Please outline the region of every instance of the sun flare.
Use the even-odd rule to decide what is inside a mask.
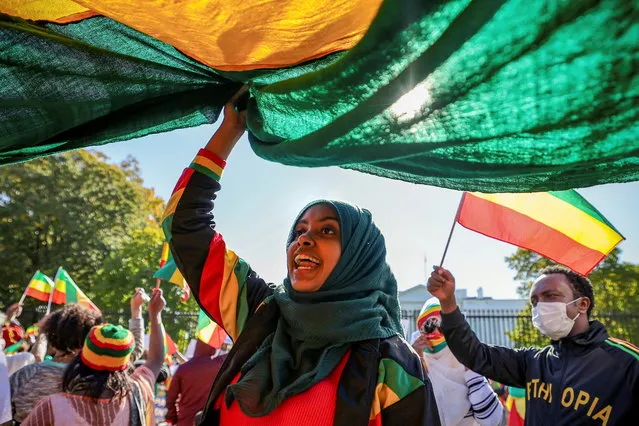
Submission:
[[[400,122],[413,119],[429,105],[431,101],[430,89],[425,81],[415,86],[414,88],[400,97],[390,108],[391,114]]]

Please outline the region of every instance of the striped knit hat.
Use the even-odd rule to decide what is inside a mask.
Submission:
[[[102,324],[92,328],[86,338],[81,354],[81,361],[87,366],[95,370],[104,371],[120,371],[126,369],[129,363],[130,356],[135,346],[134,338],[131,332],[123,327],[111,324]]]
[[[439,300],[433,297],[425,302],[419,315],[417,321],[418,330],[425,335],[433,347],[432,351],[426,348],[425,352],[436,353],[444,349],[447,345],[444,336],[438,329],[434,329],[434,326],[440,327],[441,321],[441,306]],[[423,329],[425,325],[427,329]]]

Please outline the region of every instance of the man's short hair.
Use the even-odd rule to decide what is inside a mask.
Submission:
[[[56,349],[68,353],[82,348],[86,337],[93,326],[101,324],[104,322],[103,318],[101,314],[93,310],[85,308],[77,304],[69,304],[52,313],[46,320],[41,330],[46,336],[49,344]]]
[[[579,297],[588,297],[590,301],[590,305],[587,312],[589,318],[595,305],[593,285],[590,280],[566,267],[559,265],[553,265],[545,268],[540,273],[544,275],[555,274],[561,274],[565,276],[571,285],[575,299]]]

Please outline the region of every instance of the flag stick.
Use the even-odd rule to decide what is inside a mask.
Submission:
[[[53,284],[51,289],[46,312],[47,316],[50,312],[53,296],[58,278],[62,268],[61,265],[56,272],[56,274],[53,280]]]
[[[156,290],[158,288],[160,288],[161,280],[159,277],[156,281],[156,287],[155,285]]]
[[[459,215],[464,196],[465,193],[463,193],[461,198],[460,199],[456,215],[455,216],[447,241],[439,267],[441,268],[442,267],[449,247],[451,240]]]
[[[54,280],[54,285],[51,289],[47,306],[46,313],[45,315],[47,315],[50,313],[52,302],[54,292],[55,288],[55,282]],[[56,277],[57,279],[57,275],[56,273]]]
[[[28,284],[23,293],[20,299],[19,300],[18,304],[21,305],[22,305],[26,297],[26,295],[28,288],[29,284]]]
[[[18,303],[20,305],[22,305],[26,297],[29,286],[34,277],[38,274],[39,270],[37,270],[29,281]]]

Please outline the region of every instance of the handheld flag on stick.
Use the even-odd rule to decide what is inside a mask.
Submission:
[[[198,318],[197,331],[198,331],[197,338],[212,347],[220,349],[227,335],[223,328],[211,320],[204,311],[200,310]]]
[[[52,299],[53,303],[60,304],[77,303],[85,308],[94,310],[100,312],[96,305],[82,292],[70,276],[67,271],[60,266],[55,277],[55,287]]]
[[[602,214],[575,190],[514,194],[506,193],[502,194],[464,193],[457,220],[462,226],[488,236],[535,252],[569,268],[583,275],[589,274],[624,238]]]
[[[51,291],[53,290],[53,281],[47,276],[38,270],[34,275],[28,285],[20,299],[19,304],[23,303],[26,296],[29,296],[36,299],[44,302],[48,302],[50,298]]]
[[[39,333],[39,328],[37,323],[28,327],[25,332],[25,336],[28,337],[32,336],[34,337],[38,337]]]
[[[166,240],[163,244],[159,266],[160,269],[164,267],[167,261],[169,256],[170,250],[168,243]],[[161,283],[161,278],[156,278],[156,288],[159,288]]]
[[[526,404],[526,394],[525,389],[520,388],[508,387],[509,395],[506,403],[506,407],[510,413],[508,422],[508,426],[524,426],[525,420]]]
[[[169,336],[167,332],[165,331],[164,337],[165,357],[165,358],[171,356],[176,353],[178,352],[178,348],[173,339]]]
[[[190,296],[190,289],[184,278],[176,265],[169,248],[168,242],[164,242],[160,262],[160,267],[153,276],[158,280],[164,280],[174,284],[181,288],[183,292],[183,296],[181,301],[185,302]]]

